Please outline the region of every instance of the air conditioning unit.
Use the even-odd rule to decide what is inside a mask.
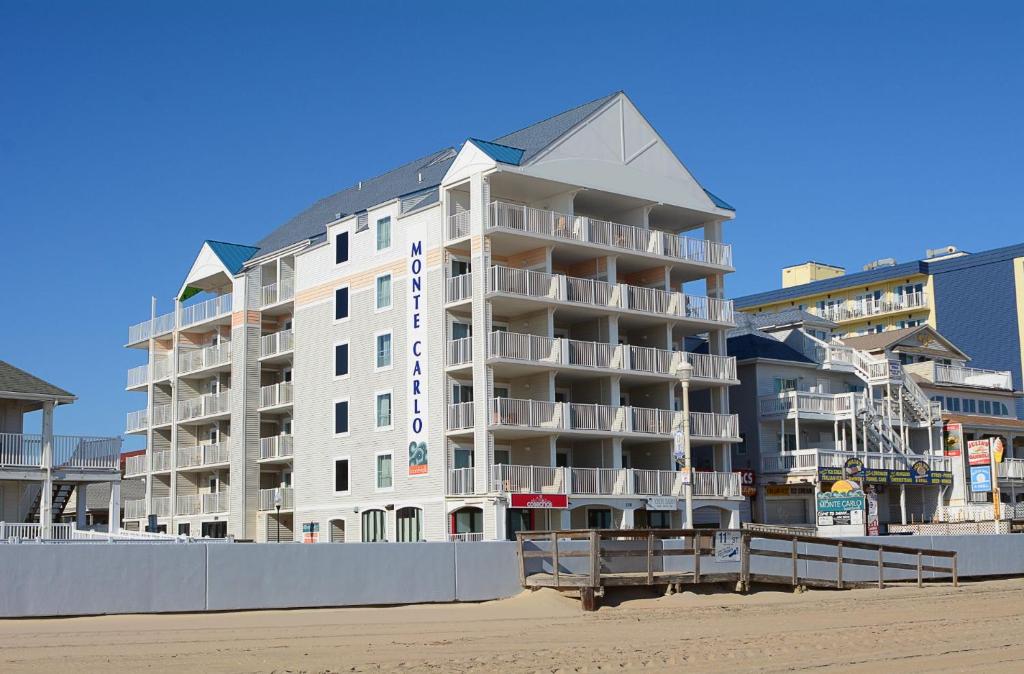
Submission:
[[[932,249],[926,249],[926,259],[930,259],[946,255],[951,255],[960,252],[956,246],[948,245],[948,246]]]

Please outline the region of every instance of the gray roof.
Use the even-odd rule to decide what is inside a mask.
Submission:
[[[0,360],[0,392],[9,393],[18,393],[36,396],[51,396],[57,398],[75,398],[74,394],[41,379],[4,361]]]
[[[86,499],[86,506],[88,511],[107,510],[109,505],[111,486],[110,482],[96,482],[87,484]],[[145,498],[145,482],[140,479],[122,479],[120,483],[120,498],[122,507],[129,500],[137,500]],[[77,504],[76,497],[73,493],[64,511],[65,515],[75,513]]]
[[[828,319],[814,315],[804,310],[794,308],[775,312],[745,313],[754,328],[762,329],[808,323],[826,326],[833,328],[838,327],[838,324]]]
[[[520,164],[527,162],[538,153],[577,124],[589,116],[621,92],[614,92],[509,134],[493,139],[495,143],[520,149],[524,151]]]

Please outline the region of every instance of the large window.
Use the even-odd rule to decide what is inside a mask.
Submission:
[[[611,529],[611,509],[588,509],[587,514],[588,528],[593,529]]]
[[[387,540],[386,529],[386,515],[385,511],[376,509],[364,511],[361,516],[362,532],[362,542],[381,542]]]
[[[393,427],[392,410],[392,391],[377,393],[375,398],[376,424],[376,429],[387,429]]]
[[[375,306],[377,310],[389,309],[392,305],[392,278],[391,274],[385,274],[380,276],[376,277],[375,296]]]
[[[348,286],[336,289],[335,294],[335,320],[341,320],[349,317],[349,289]]]
[[[348,342],[335,344],[334,355],[334,372],[336,377],[343,377],[349,375],[349,346]]]
[[[377,220],[376,227],[376,247],[377,251],[382,251],[391,248],[391,217],[387,217]]]
[[[335,242],[336,264],[340,264],[349,261],[349,231],[345,231],[335,235]]]
[[[336,401],[334,405],[334,414],[335,434],[337,435],[349,433],[349,402],[346,398],[345,400]]]
[[[335,492],[348,492],[350,489],[350,470],[349,459],[337,459],[335,462]]]
[[[376,455],[376,487],[379,491],[393,488],[393,469],[392,471],[393,462],[391,453],[381,453]]]
[[[391,367],[392,363],[392,334],[388,332],[376,336],[376,369],[386,369]]]
[[[424,540],[422,530],[422,509],[413,507],[400,508],[396,513],[396,520],[397,528],[396,537],[398,542],[416,542]]]

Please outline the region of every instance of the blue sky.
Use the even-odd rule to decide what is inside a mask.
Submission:
[[[779,267],[811,258],[853,268],[878,257],[920,258],[926,248],[949,244],[975,251],[1022,241],[1024,86],[1024,4],[1006,3],[887,2],[849,3],[746,2],[262,3],[0,2],[0,230],[3,236],[1,357],[75,392],[81,400],[57,413],[58,432],[113,434],[122,432],[125,412],[143,406],[143,395],[123,392],[126,369],[142,362],[142,354],[121,348],[129,325],[146,318],[153,293],[165,311],[204,238],[251,243],[317,198],[466,137],[494,137],[615,90],[625,90],[703,184],[738,207],[738,218],[727,228],[739,270],[726,281],[730,296],[778,287]]]

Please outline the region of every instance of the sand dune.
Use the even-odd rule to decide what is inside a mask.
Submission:
[[[1024,578],[967,584],[961,587],[894,588],[837,592],[758,592],[748,596],[686,592],[672,596],[608,597],[608,604],[595,613],[582,613],[578,601],[546,589],[499,601],[471,604],[152,616],[113,616],[62,619],[0,621],[0,671],[191,671],[214,672],[293,671],[522,672],[677,671],[722,672],[812,669],[876,672],[883,666],[892,671],[1019,671],[1024,669]]]

